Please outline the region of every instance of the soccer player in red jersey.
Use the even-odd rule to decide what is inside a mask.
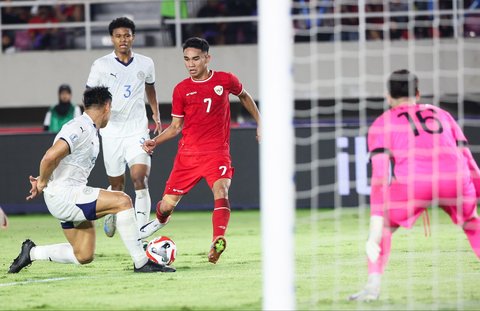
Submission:
[[[366,250],[368,261],[368,279],[366,287],[361,291],[349,297],[350,300],[369,301],[378,299],[380,293],[381,277],[387,264],[390,253],[392,234],[400,227],[411,228],[420,215],[425,214],[428,221],[427,207],[433,204],[437,205],[449,215],[454,223],[462,227],[475,254],[480,258],[480,219],[477,214],[477,197],[480,197],[480,171],[467,145],[467,140],[455,120],[447,111],[435,106],[419,103],[418,78],[407,70],[400,70],[392,73],[389,79],[387,100],[391,108],[378,117],[370,127],[368,135],[368,144],[372,165],[371,194],[370,199],[371,211],[369,236],[366,245]]]
[[[157,218],[140,229],[141,238],[145,238],[164,226],[168,222],[173,211],[183,196],[187,194],[202,178],[206,178],[207,183],[212,190],[214,199],[214,208],[212,217],[213,233],[213,240],[207,259],[212,263],[216,263],[226,246],[225,234],[230,216],[230,206],[228,198],[228,193],[234,171],[231,164],[230,147],[230,111],[229,94],[235,95],[257,123],[257,141],[259,137],[260,114],[255,102],[235,75],[231,73],[210,70],[208,66],[211,58],[208,41],[200,38],[193,37],[186,40],[183,46],[183,56],[185,66],[191,76],[177,84],[173,91],[172,114],[172,122],[167,129],[154,138],[145,142],[143,146],[146,151],[151,154],[156,146],[182,133],[182,137],[178,145],[178,150],[171,173],[167,182],[162,200],[157,204]]]

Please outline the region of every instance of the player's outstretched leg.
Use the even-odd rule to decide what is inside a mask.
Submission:
[[[463,229],[470,243],[472,249],[475,253],[478,258],[480,259],[480,218],[476,217],[469,220],[463,225]]]
[[[140,239],[144,239],[150,236],[157,231],[165,226],[170,220],[171,216],[170,214],[166,215],[162,214],[160,211],[160,206],[162,201],[159,201],[156,206],[156,219],[153,220],[149,222],[140,228]]]
[[[365,287],[360,291],[350,296],[349,296],[348,300],[353,301],[357,301],[368,302],[378,300],[380,294],[381,280],[381,274],[374,273],[369,275],[367,283]]]
[[[123,210],[117,213],[117,228],[120,235],[134,262],[134,272],[176,272],[175,268],[171,267],[167,267],[164,265],[158,264],[149,260],[146,255],[143,249],[137,226],[135,219],[135,213],[133,207],[126,210]]]
[[[216,264],[220,256],[224,251],[226,249],[227,243],[227,242],[224,236],[217,236],[213,241],[208,255],[208,259],[210,263]]]
[[[17,273],[25,267],[31,264],[32,262],[31,258],[30,257],[30,250],[34,247],[36,246],[34,242],[29,239],[26,239],[22,244],[20,254],[14,260],[9,268],[8,273]]]

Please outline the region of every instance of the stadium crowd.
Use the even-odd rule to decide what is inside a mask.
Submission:
[[[455,0],[414,0],[411,8],[406,0],[390,0],[387,7],[382,1],[368,1],[366,6],[367,20],[366,40],[380,40],[387,39],[396,40],[419,39],[437,37],[444,38],[453,37],[455,32],[452,20]],[[358,13],[359,9],[357,1],[318,0],[314,4],[308,0],[293,0],[291,13],[297,16],[294,20],[295,38],[296,42],[304,42],[312,40],[323,41],[335,40],[334,27],[339,21],[341,25],[340,39],[346,41],[359,39],[358,27],[359,23]],[[57,28],[43,29],[34,28],[25,30],[2,30],[2,51],[5,53],[30,50],[52,50],[75,49],[74,37],[83,32],[83,28]],[[54,23],[63,22],[84,22],[84,6],[80,4],[71,5],[62,3],[51,6],[44,5],[13,7],[2,7],[1,25]],[[212,45],[257,43],[257,22],[213,22],[188,24],[182,26],[182,37],[198,36],[206,39]],[[201,18],[247,16],[257,16],[257,0],[181,0],[181,18],[197,17]],[[462,9],[467,10],[464,28],[460,32],[466,37],[475,37],[480,35],[480,14],[476,10],[480,9],[480,0],[464,0]],[[160,2],[158,17],[163,21],[174,18],[174,0],[164,0]],[[439,27],[433,27],[434,10],[440,10]],[[175,24],[167,24],[171,37],[175,39]],[[100,4],[92,4],[91,9],[93,18]],[[332,12],[343,14],[340,20],[331,17]],[[409,31],[408,26],[412,17],[414,19],[413,31]],[[319,15],[317,19],[306,18],[311,12]],[[383,24],[389,22],[388,31],[383,31]],[[386,9],[394,15],[390,17],[385,14]],[[414,18],[408,13],[415,11]],[[11,0],[2,0],[2,2],[11,2]],[[313,34],[309,32],[315,26]]]

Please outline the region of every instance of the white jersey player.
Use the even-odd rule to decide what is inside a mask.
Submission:
[[[132,52],[132,46],[135,36],[135,24],[127,18],[121,17],[112,21],[109,26],[109,30],[114,48],[113,52],[98,59],[93,63],[87,82],[87,87],[102,86],[108,87],[113,97],[111,118],[108,126],[100,131],[102,138],[104,164],[112,190],[124,191],[125,185],[125,166],[128,165],[135,190],[135,204],[137,224],[139,228],[148,222],[151,206],[151,201],[148,189],[148,177],[150,172],[151,162],[150,156],[141,148],[142,143],[150,138],[144,98],[146,94],[153,113],[153,118],[156,124],[155,132],[159,131],[161,127],[155,88],[155,71],[154,64],[151,58]],[[115,220],[113,215],[106,217],[104,229],[107,236],[113,236],[115,232]]]
[[[43,192],[45,201],[50,212],[53,216],[60,220],[63,231],[69,243],[64,243],[38,246],[29,239],[23,242],[20,253],[10,266],[8,273],[17,273],[36,260],[46,260],[62,263],[87,264],[93,261],[95,249],[95,229],[94,220],[109,214],[117,214],[117,227],[121,237],[133,260],[135,272],[175,272],[174,268],[160,265],[148,260],[142,246],[135,222],[135,214],[130,197],[121,191],[110,191],[87,186],[87,181],[99,152],[99,141],[97,130],[106,126],[110,117],[112,96],[106,87],[95,87],[85,91],[84,96],[85,113],[65,124],[55,138],[53,145],[47,150],[40,163],[40,172],[37,178],[30,176],[31,190],[27,200],[31,200]]]

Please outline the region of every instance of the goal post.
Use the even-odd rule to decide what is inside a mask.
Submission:
[[[262,115],[260,154],[260,198],[262,233],[263,310],[295,310],[294,275],[294,233],[295,211],[294,160],[293,100],[292,56],[293,54],[291,16],[291,0],[276,0],[274,4],[269,0],[260,0],[258,4],[259,10],[259,58],[260,108]]]

